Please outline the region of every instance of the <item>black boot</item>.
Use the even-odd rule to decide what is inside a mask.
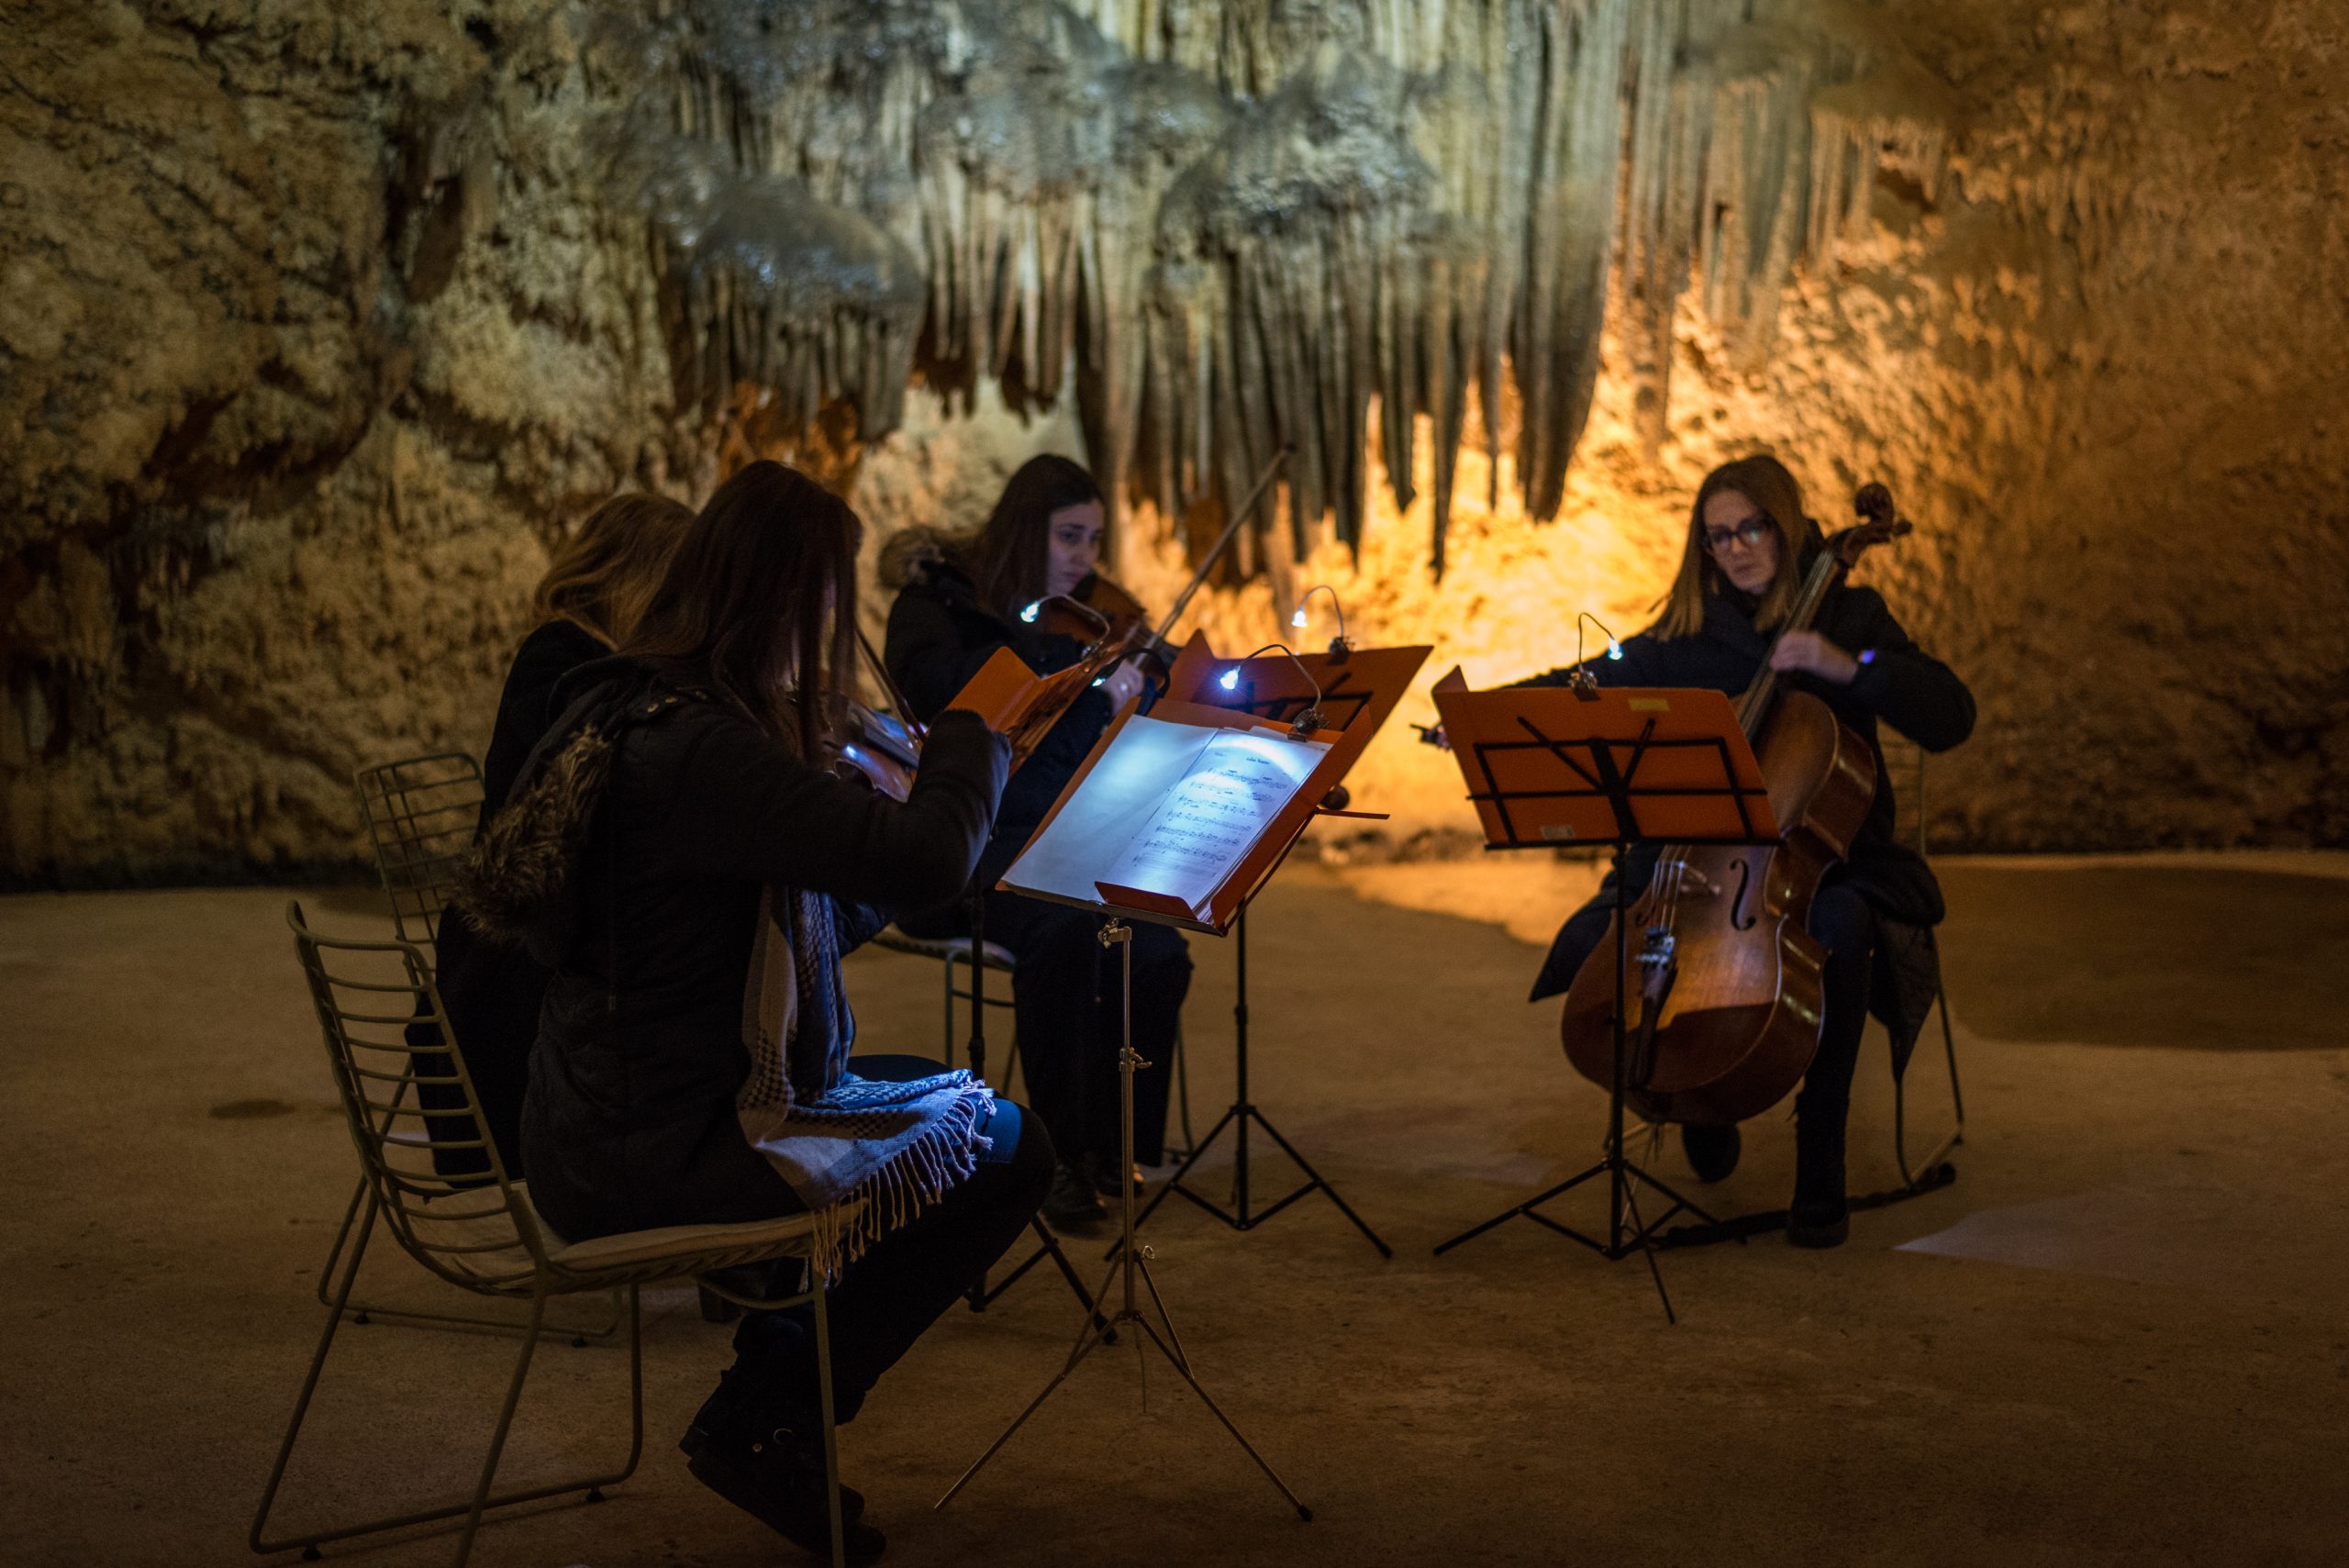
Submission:
[[[832,1549],[820,1422],[811,1414],[779,1420],[772,1414],[752,1418],[724,1408],[724,1386],[713,1399],[722,1409],[706,1429],[696,1421],[703,1440],[689,1451],[688,1469],[696,1480],[807,1551],[828,1559]],[[852,1509],[849,1488],[841,1489],[844,1557],[849,1563],[872,1563],[886,1548],[884,1533],[862,1519],[862,1497]]]
[[[1118,1173],[1119,1161],[1115,1153],[1096,1153],[1084,1155],[1082,1167],[1095,1192],[1106,1201],[1119,1198],[1121,1195]],[[1129,1173],[1137,1199],[1146,1196],[1145,1184],[1138,1169]]]
[[[1845,1128],[1848,1106],[1809,1104],[1797,1100],[1797,1176],[1794,1198],[1789,1207],[1787,1238],[1791,1246],[1824,1250],[1842,1244],[1849,1233],[1849,1214],[1844,1184]]]
[[[1742,1150],[1742,1136],[1736,1124],[1721,1125],[1685,1124],[1680,1130],[1684,1152],[1698,1182],[1708,1184],[1720,1182],[1735,1171]]]
[[[702,1405],[678,1442],[679,1451],[690,1460],[699,1455],[712,1440],[712,1434],[741,1422],[736,1414],[737,1402],[729,1387],[733,1372],[721,1373],[719,1385]],[[843,1519],[852,1523],[862,1518],[866,1501],[860,1492],[843,1483],[841,1488]],[[806,1418],[811,1431],[818,1431],[816,1416]],[[817,1462],[820,1477],[821,1450],[817,1448]]]
[[[1110,1216],[1087,1173],[1077,1164],[1064,1162],[1056,1166],[1050,1189],[1039,1212],[1052,1230],[1066,1235],[1094,1235],[1105,1227]]]

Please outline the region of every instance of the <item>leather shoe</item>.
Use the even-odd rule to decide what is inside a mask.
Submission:
[[[1056,1165],[1051,1187],[1040,1209],[1041,1216],[1053,1230],[1065,1234],[1095,1234],[1106,1226],[1110,1215],[1087,1173],[1066,1162]]]
[[[1742,1136],[1736,1125],[1683,1124],[1680,1133],[1684,1152],[1698,1182],[1709,1184],[1722,1180],[1734,1172],[1742,1151]]]
[[[689,1461],[699,1456],[730,1420],[735,1419],[734,1407],[729,1402],[728,1385],[731,1373],[721,1373],[719,1388],[703,1404],[679,1440],[678,1449]],[[841,1487],[843,1518],[852,1522],[861,1518],[865,1507],[865,1498],[857,1489],[843,1483]],[[821,1468],[821,1450],[815,1450],[819,1479]]]
[[[1114,1155],[1089,1154],[1084,1157],[1084,1168],[1095,1192],[1106,1199],[1118,1199],[1121,1195],[1116,1169],[1118,1162]],[[1140,1197],[1147,1195],[1144,1180],[1137,1168],[1130,1173],[1135,1196]]]
[[[1787,1242],[1796,1247],[1815,1250],[1831,1249],[1841,1245],[1849,1235],[1849,1213],[1847,1205],[1841,1201],[1825,1202],[1798,1200],[1789,1207],[1786,1236]]]

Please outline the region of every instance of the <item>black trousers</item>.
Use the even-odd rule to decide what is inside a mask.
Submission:
[[[1015,1103],[999,1099],[981,1131],[994,1143],[972,1174],[907,1225],[875,1242],[842,1271],[827,1296],[836,1420],[852,1420],[873,1386],[948,1307],[978,1280],[1028,1226],[1050,1186],[1055,1158],[1050,1135]],[[746,1315],[734,1336],[737,1357],[719,1396],[719,1420],[811,1434],[818,1407],[812,1308]],[[911,1056],[852,1057],[850,1070],[871,1078],[905,1080],[944,1072],[943,1064]]]
[[[1808,929],[1828,950],[1822,974],[1822,1017],[1819,1047],[1796,1098],[1797,1139],[1797,1202],[1834,1202],[1843,1198],[1845,1137],[1853,1077],[1871,1001],[1875,915],[1860,893],[1846,884],[1833,884],[1821,887],[1809,911]]]
[[[1030,1104],[1064,1161],[1092,1154],[1114,1163],[1119,1145],[1119,1053],[1123,1036],[1120,953],[1097,940],[1101,919],[1084,909],[991,891],[984,906],[984,938],[1015,954],[1014,1012]],[[1135,1073],[1135,1157],[1153,1166],[1162,1161],[1174,1047],[1193,968],[1183,936],[1170,928],[1140,922],[1131,927],[1133,1042],[1149,1066]]]

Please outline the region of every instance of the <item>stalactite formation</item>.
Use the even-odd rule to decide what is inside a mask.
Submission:
[[[1863,233],[1878,170],[1889,166],[1931,200],[1944,170],[1950,96],[1857,0],[676,0],[659,18],[612,24],[614,46],[672,88],[640,100],[623,139],[668,253],[672,315],[689,378],[711,405],[747,380],[784,399],[786,417],[850,399],[867,435],[890,428],[909,372],[963,389],[983,377],[1044,403],[1073,391],[1104,484],[1174,516],[1204,497],[1233,505],[1272,452],[1286,444],[1293,547],[1324,516],[1349,544],[1362,529],[1370,439],[1403,506],[1410,502],[1415,415],[1432,420],[1436,570],[1472,393],[1497,460],[1504,429],[1529,512],[1553,517],[1589,411],[1611,290],[1642,436],[1653,447],[1667,429],[1673,320],[1687,288],[1738,357],[1767,352],[1779,291],[1798,263],[1826,264],[1847,236]]]

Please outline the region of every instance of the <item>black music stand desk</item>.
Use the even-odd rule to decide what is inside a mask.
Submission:
[[[1742,845],[1776,842],[1781,832],[1757,762],[1725,695],[1707,689],[1513,687],[1472,693],[1457,669],[1435,685],[1433,695],[1492,851],[1589,846],[1609,848],[1613,857],[1615,977],[1609,1119],[1603,1157],[1591,1166],[1437,1246],[1437,1255],[1520,1216],[1618,1261],[1638,1251],[1645,1259],[1669,1320],[1676,1320],[1654,1256],[1656,1231],[1683,1210],[1719,1224],[1704,1208],[1627,1159],[1623,1148],[1628,975],[1631,964],[1626,925],[1631,898],[1622,870],[1627,851],[1641,844]],[[1548,1202],[1602,1174],[1609,1184],[1609,1222],[1603,1240],[1538,1212]],[[1672,1202],[1651,1221],[1639,1216],[1635,1189],[1644,1184]]]

